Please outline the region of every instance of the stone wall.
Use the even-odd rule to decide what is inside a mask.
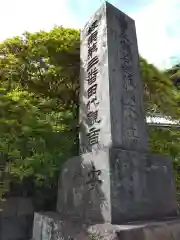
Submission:
[[[31,199],[27,198],[24,198],[14,197],[0,203],[0,240],[26,240],[31,239],[32,233],[32,228],[34,211],[33,206]]]
[[[120,225],[114,225],[107,223],[96,224],[90,223],[86,223],[81,220],[77,218],[71,218],[65,217],[60,214],[49,212],[44,213],[35,213],[34,221],[33,236],[33,240],[96,240],[180,240],[180,218],[169,219],[165,221],[154,221],[140,222],[136,222]]]

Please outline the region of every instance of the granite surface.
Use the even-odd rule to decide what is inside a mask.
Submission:
[[[130,150],[147,150],[147,134],[144,110],[142,100],[143,91],[139,68],[139,59],[135,25],[134,20],[120,11],[109,3],[105,3],[92,17],[85,26],[81,33],[81,46],[80,57],[81,61],[80,102],[80,152],[84,153],[104,147],[121,147]]]
[[[31,238],[32,236],[32,229],[34,214],[33,204],[31,199],[29,198],[16,197],[12,197],[5,201],[6,202],[1,202],[0,205],[0,240],[27,240]]]
[[[60,215],[56,213],[48,212],[50,213],[36,213],[35,216],[34,221],[33,240],[102,240],[164,240],[180,240],[180,219],[173,219],[165,220],[160,222],[154,221],[129,223],[125,225],[114,225],[107,223],[102,224],[88,223],[83,222],[79,219],[72,219],[65,218]]]
[[[114,224],[120,224],[128,221],[155,218],[160,218],[177,215],[177,208],[175,196],[175,188],[171,163],[168,158],[156,155],[140,152],[117,149],[111,149],[105,148],[97,152],[89,153],[68,160],[65,164],[59,181],[58,198],[57,211],[64,214],[81,217],[85,219],[92,219],[99,222],[110,222]]]
[[[54,239],[118,239],[127,240],[136,239],[141,240],[162,239],[166,240],[179,239],[179,221],[175,222],[146,224],[122,225],[131,221],[147,221],[151,219],[161,220],[168,217],[174,217],[178,215],[175,194],[175,188],[171,161],[167,157],[159,156],[148,153],[146,124],[142,100],[143,91],[139,68],[139,58],[134,20],[129,17],[110,4],[106,2],[92,17],[81,32],[81,48],[80,59],[81,63],[80,102],[80,155],[69,160],[64,164],[59,181],[57,209],[58,214],[35,214],[33,236],[35,240]]]

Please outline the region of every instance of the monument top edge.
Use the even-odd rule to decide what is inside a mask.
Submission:
[[[121,14],[126,16],[129,20],[134,22],[134,19],[132,18],[124,12],[122,11],[118,8],[112,4],[107,1],[106,1],[94,12],[95,13],[91,15],[88,20],[82,28],[81,31],[85,30],[92,22],[96,16],[97,16],[105,10],[106,12],[107,10],[108,9],[113,9],[113,11],[121,13]]]

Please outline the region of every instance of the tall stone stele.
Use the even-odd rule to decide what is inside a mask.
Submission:
[[[81,52],[80,56],[81,62],[80,105],[80,156],[72,158],[65,163],[59,182],[59,189],[57,211],[62,214],[73,216],[81,217],[84,221],[89,220],[96,222],[108,222],[114,224],[120,224],[128,221],[153,219],[175,216],[177,215],[177,207],[175,197],[175,187],[173,177],[172,168],[170,160],[165,157],[149,154],[147,147],[147,135],[145,117],[142,101],[142,97],[143,91],[139,68],[139,60],[135,26],[134,20],[133,20],[110,4],[106,2],[93,16],[86,25],[81,33]]]

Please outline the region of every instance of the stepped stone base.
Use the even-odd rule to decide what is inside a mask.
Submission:
[[[108,240],[149,240],[180,240],[180,218],[169,219],[159,222],[150,221],[146,222],[137,222],[131,223],[124,225],[114,225],[106,223],[100,224],[90,223],[85,223],[79,218],[65,218],[61,215],[54,212],[50,212],[46,213],[35,213],[34,221],[33,236],[33,240],[90,240],[94,239],[99,240],[99,239]]]
[[[34,214],[33,204],[31,198],[12,197],[3,202],[0,202],[0,240],[27,240],[31,238],[32,234],[32,229]]]
[[[58,195],[57,212],[65,215],[69,215],[79,217],[83,217],[85,221],[91,219],[96,222],[108,222],[114,224],[123,224],[132,221],[142,221],[150,219],[163,219],[166,217],[173,217],[177,216],[177,207],[175,195],[175,188],[171,161],[166,157],[143,152],[132,151],[114,148],[104,148],[96,152],[88,153],[70,159],[65,163],[60,177]]]

